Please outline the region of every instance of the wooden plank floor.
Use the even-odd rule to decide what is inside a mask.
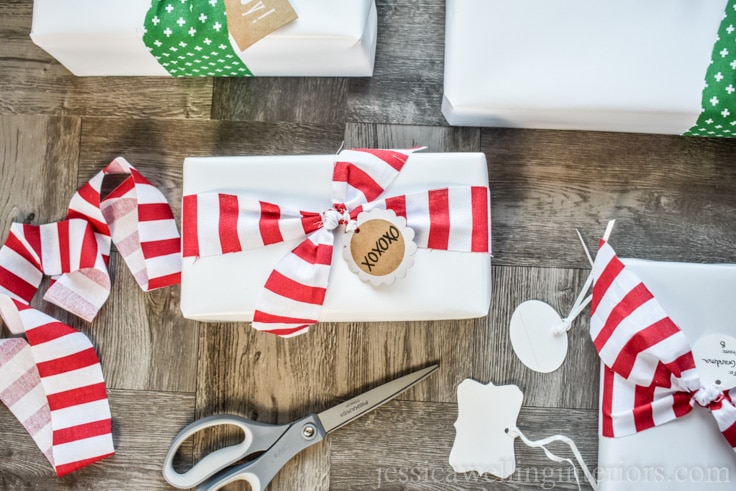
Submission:
[[[563,432],[576,440],[588,464],[596,464],[598,367],[584,315],[572,326],[568,359],[559,371],[540,375],[525,368],[512,353],[507,330],[512,311],[522,300],[540,299],[567,313],[588,271],[574,230],[579,227],[591,246],[610,218],[618,218],[614,242],[622,256],[693,262],[736,262],[736,141],[645,135],[448,127],[440,112],[443,72],[444,0],[378,0],[379,34],[374,78],[208,79],[76,78],[30,41],[31,0],[4,0],[0,5],[0,230],[4,239],[12,221],[38,224],[62,219],[72,192],[117,155],[123,155],[164,191],[179,218],[183,159],[187,156],[262,154],[332,153],[340,146],[399,147],[423,144],[433,152],[484,151],[489,161],[494,246],[492,307],[488,317],[467,321],[321,324],[302,337],[286,340],[256,332],[243,323],[204,324],[184,319],[179,312],[179,287],[142,294],[115,252],[112,257],[113,294],[95,321],[88,324],[36,299],[37,306],[88,334],[101,355],[113,412],[116,455],[59,480],[26,433],[5,407],[0,407],[0,489],[170,489],[159,472],[168,444],[179,428],[195,418],[220,412],[236,412],[264,422],[283,423],[351,396],[368,387],[433,362],[441,363],[439,372],[395,401],[330,436],[289,463],[272,483],[271,490],[382,489],[538,489],[551,481],[556,489],[576,489],[565,468],[546,460],[541,451],[515,444],[520,472],[508,480],[454,474],[447,460],[455,433],[457,385],[466,378],[499,384],[516,383],[526,395],[518,424],[533,439]],[[195,441],[194,453],[213,444],[214,433]],[[542,470],[552,468],[561,479],[542,482]],[[239,483],[227,489],[247,489]]]

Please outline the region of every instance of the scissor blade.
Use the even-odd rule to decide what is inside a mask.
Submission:
[[[391,381],[368,391],[347,401],[322,412],[317,415],[326,433],[331,432],[360,417],[394,398],[427,377],[437,369],[440,365],[432,365]]]

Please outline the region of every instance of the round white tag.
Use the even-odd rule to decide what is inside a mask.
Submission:
[[[342,254],[347,261],[350,270],[355,273],[364,281],[368,281],[375,286],[383,284],[392,284],[396,279],[403,278],[413,263],[413,255],[416,251],[417,247],[413,241],[414,231],[406,226],[406,219],[398,216],[391,210],[374,209],[368,212],[361,212],[357,217],[355,229],[346,233],[346,239]]]
[[[517,307],[512,316],[510,324],[510,337],[514,351],[523,364],[533,370],[543,373],[549,373],[559,368],[566,357],[568,344],[566,330],[556,334],[554,330],[562,323],[562,319],[555,309],[546,303],[538,300],[530,300],[524,302]]]
[[[736,338],[727,335],[717,334],[711,334],[698,339],[692,347],[693,356],[701,382],[705,386],[712,384],[722,390],[727,390],[736,386]]]

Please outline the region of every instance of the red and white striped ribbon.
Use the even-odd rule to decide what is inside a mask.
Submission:
[[[407,225],[415,231],[415,241],[418,247],[456,251],[488,253],[490,238],[489,189],[484,186],[452,187],[378,199],[396,178],[413,151],[418,149],[397,150],[355,149],[341,152],[334,166],[331,199],[334,207],[322,213],[290,209],[252,197],[217,193],[207,193],[184,196],[182,216],[183,253],[184,257],[203,257],[243,251],[293,239],[303,238],[302,242],[278,262],[267,280],[254,313],[253,327],[283,336],[292,336],[306,332],[318,319],[328,285],[333,254],[334,230],[325,223],[342,224],[373,208],[390,209],[407,220]]]
[[[601,431],[604,436],[615,437],[628,435],[669,422],[690,412],[696,404],[709,409],[724,437],[731,446],[736,448],[736,408],[733,402],[736,390],[721,391],[713,386],[703,386],[697,372],[691,348],[685,335],[666,313],[661,305],[636,274],[625,266],[608,243],[602,240],[593,268],[594,281],[590,331],[595,346],[604,364]]]
[[[88,320],[92,320],[110,294],[110,280],[106,266],[113,241],[142,288],[148,290],[178,283],[180,275],[179,236],[172,212],[163,195],[122,158],[117,158],[76,193],[71,201],[67,220],[41,225],[12,224],[8,239],[0,250],[0,315],[13,334],[26,336],[0,340],[0,398],[25,427],[60,476],[114,454],[111,430],[111,417],[104,380],[98,357],[90,340],[82,333],[29,306],[45,274],[52,277],[44,299]],[[108,174],[122,174],[127,176],[109,195],[101,199],[102,180]]]
[[[114,243],[140,287],[145,291],[178,284],[181,270],[180,237],[172,211],[164,195],[123,158],[119,156],[83,186],[71,199],[68,218],[81,218],[90,223],[97,239],[100,251],[106,263],[110,253],[110,242]],[[129,176],[102,200],[101,189],[105,176],[120,174]]]
[[[59,477],[113,454],[114,448],[111,433],[111,416],[101,367],[93,346],[84,334],[6,295],[0,295],[0,314],[8,327],[15,334],[25,333],[28,342],[21,338],[0,339],[0,398],[27,430],[54,468]]]

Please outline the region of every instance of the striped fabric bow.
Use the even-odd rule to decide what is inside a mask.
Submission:
[[[321,213],[287,209],[252,197],[215,193],[188,195],[183,197],[183,255],[187,257],[203,257],[243,251],[288,240],[303,239],[295,248],[278,262],[266,282],[254,312],[252,327],[283,336],[292,336],[306,332],[310,325],[317,323],[327,290],[333,255],[334,233],[340,225],[348,225],[363,211],[374,209],[389,209],[407,220],[407,226],[414,229],[416,246],[434,249],[487,253],[489,249],[489,192],[486,186],[450,187],[378,199],[396,178],[412,153],[418,149],[400,150],[355,149],[342,151],[334,165],[332,183],[332,208]]]
[[[687,414],[697,405],[709,408],[723,436],[732,447],[736,447],[736,409],[733,402],[736,390],[723,391],[712,385],[703,385],[697,372],[692,351],[686,336],[668,316],[660,304],[635,273],[626,267],[606,241],[602,240],[593,268],[594,280],[590,331],[595,346],[604,364],[601,433],[607,437],[617,437],[631,434],[672,421]]]
[[[111,415],[99,359],[91,342],[84,334],[31,307],[30,303],[45,274],[51,277],[45,299],[89,321],[93,319],[110,293],[110,279],[106,266],[113,241],[141,287],[146,290],[178,283],[180,274],[180,240],[172,212],[163,195],[122,158],[117,158],[78,191],[71,201],[67,219],[60,222],[41,225],[12,224],[9,236],[0,251],[0,314],[11,333],[26,336],[0,339],[0,398],[25,427],[54,468],[59,477],[114,453],[111,431]],[[120,173],[129,176],[105,198],[101,200],[101,189],[104,176]]]

